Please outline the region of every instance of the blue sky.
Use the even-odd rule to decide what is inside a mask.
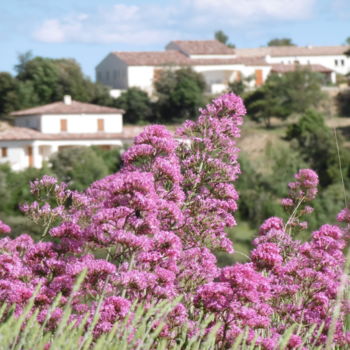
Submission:
[[[288,37],[300,45],[336,45],[343,44],[346,38],[350,36],[350,0],[168,0],[94,0],[0,0],[0,71],[13,71],[13,66],[17,63],[17,54],[32,50],[34,55],[56,58],[67,57],[76,59],[80,63],[85,74],[94,79],[94,68],[110,51],[135,51],[162,50],[170,40],[211,39],[215,31],[220,29],[230,36],[230,41],[238,47],[256,47],[265,45],[270,39],[277,37]]]

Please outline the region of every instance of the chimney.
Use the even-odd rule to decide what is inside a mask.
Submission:
[[[70,95],[65,95],[64,98],[64,104],[67,105],[71,105],[72,103],[72,99]]]

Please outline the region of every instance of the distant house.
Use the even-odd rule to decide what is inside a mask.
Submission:
[[[65,96],[64,101],[14,112],[10,115],[14,116],[14,126],[4,125],[0,128],[0,163],[8,162],[13,170],[20,170],[30,167],[41,167],[43,161],[47,160],[54,153],[65,147],[84,146],[94,145],[105,148],[122,146],[126,137],[123,133],[123,110],[74,101],[69,96]]]
[[[308,46],[304,47],[296,46],[277,46],[275,47],[247,48],[243,49],[236,49],[236,52],[239,57],[263,57],[266,62],[270,64],[295,64],[295,63],[303,65],[320,65],[339,74],[343,74],[344,75],[350,73],[350,57],[344,54],[349,48],[349,46]]]
[[[215,40],[204,40],[200,41],[172,41],[166,46],[165,51],[145,52],[113,52],[107,55],[96,68],[96,81],[110,87],[112,96],[116,96],[130,87],[139,87],[151,95],[154,89],[154,82],[158,79],[162,70],[170,68],[175,69],[182,67],[190,67],[203,75],[207,85],[208,93],[219,93],[225,90],[230,82],[250,77],[249,86],[254,87],[262,85],[273,70],[279,69],[280,74],[295,69],[296,64],[300,67],[305,67],[324,74],[329,82],[335,83],[335,72],[344,74],[350,71],[350,59],[344,55],[347,46],[319,49],[295,48],[291,47],[247,49],[233,49]],[[277,68],[276,64],[285,64],[284,70]]]

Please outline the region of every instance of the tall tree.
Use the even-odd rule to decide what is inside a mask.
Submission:
[[[4,72],[0,72],[0,117],[3,118],[7,116],[11,112],[15,110],[20,107],[20,102],[18,94],[18,81],[8,73]]]
[[[312,72],[308,69],[300,69],[280,75],[271,74],[263,86],[254,91],[246,97],[246,102],[248,113],[255,121],[263,121],[267,127],[271,127],[271,117],[276,117],[284,119],[293,113],[302,113],[309,108],[316,108],[325,97],[324,93],[320,90],[323,78],[320,74]]]
[[[235,48],[235,45],[231,43],[229,43],[229,39],[228,35],[227,35],[221,30],[217,30],[214,35],[215,39],[224,44],[230,48]]]
[[[292,41],[292,39],[288,38],[275,38],[271,40],[270,40],[267,45],[271,47],[272,46],[296,46]]]
[[[152,105],[147,93],[136,87],[132,87],[127,90],[120,95],[115,101],[115,106],[124,109],[126,113],[124,115],[124,121],[127,123],[139,123],[150,122],[153,116]]]
[[[156,81],[155,86],[157,101],[156,105],[158,117],[158,120],[164,122],[179,122],[185,119],[193,119],[197,114],[198,108],[203,106],[205,104],[204,93],[206,85],[203,76],[189,68],[184,68],[176,70],[165,70],[161,73],[160,78]]]

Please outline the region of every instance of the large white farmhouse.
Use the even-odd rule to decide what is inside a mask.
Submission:
[[[96,80],[111,88],[111,94],[116,96],[122,91],[130,87],[138,87],[151,94],[153,93],[154,83],[159,77],[163,69],[176,68],[189,66],[203,75],[207,84],[208,92],[213,93],[219,93],[225,90],[229,82],[248,77],[252,78],[249,83],[251,87],[262,85],[272,71],[280,74],[294,70],[301,65],[304,65],[313,71],[324,74],[329,82],[335,83],[336,76],[335,71],[344,74],[350,71],[350,59],[343,54],[347,47],[343,46],[321,50],[300,48],[286,48],[232,49],[216,40],[204,40],[202,41],[172,41],[166,46],[165,51],[153,52],[113,52],[106,56],[96,68]]]
[[[268,47],[241,49],[236,49],[236,54],[240,57],[263,57],[266,62],[270,64],[290,64],[297,63],[303,65],[321,65],[340,74],[346,74],[350,73],[350,57],[344,54],[349,50],[349,46],[308,46],[304,47],[294,46],[277,46],[275,47]]]
[[[65,96],[63,101],[19,111],[12,113],[15,126],[3,125],[0,130],[0,163],[8,162],[13,170],[20,170],[30,167],[41,167],[43,161],[47,160],[54,153],[65,147],[84,146],[94,145],[105,148],[123,146],[123,142],[126,136],[123,132],[123,110],[74,101],[69,96]]]

